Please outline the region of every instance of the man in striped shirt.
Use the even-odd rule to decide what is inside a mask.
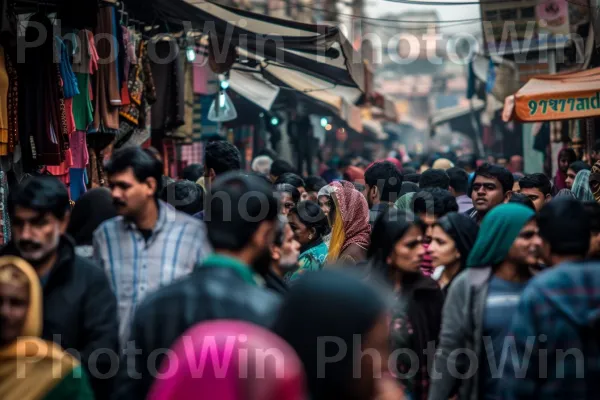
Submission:
[[[104,222],[94,233],[94,253],[107,274],[118,301],[119,333],[123,344],[128,335],[131,322],[137,305],[151,292],[191,272],[195,265],[202,261],[211,250],[206,238],[205,226],[201,221],[177,211],[158,199],[161,187],[162,163],[145,150],[137,147],[130,147],[116,152],[106,167],[106,171],[114,203],[120,216]]]

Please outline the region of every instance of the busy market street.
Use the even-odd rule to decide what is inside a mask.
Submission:
[[[600,134],[600,0],[1,0],[0,28],[0,400],[399,400],[598,399],[600,391]]]

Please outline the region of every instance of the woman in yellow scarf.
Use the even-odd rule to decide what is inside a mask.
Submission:
[[[86,376],[76,359],[62,350],[58,345],[40,339],[42,328],[42,291],[37,274],[27,262],[17,257],[5,256],[0,258],[0,400],[56,400],[63,399],[86,400],[94,398]]]

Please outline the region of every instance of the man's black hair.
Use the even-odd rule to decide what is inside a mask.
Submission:
[[[69,195],[67,189],[63,183],[56,178],[51,176],[34,176],[26,179],[19,185],[10,191],[8,199],[8,210],[10,216],[14,216],[16,206],[36,211],[42,214],[47,214],[49,213],[62,220],[70,209]]]
[[[419,187],[423,189],[436,187],[438,188],[447,190],[450,185],[450,179],[447,174],[444,170],[434,169],[429,169],[422,173],[419,180]]]
[[[510,198],[508,202],[511,203],[515,203],[524,205],[537,212],[537,211],[533,202],[529,197],[524,194],[520,193],[512,193]]]
[[[468,190],[469,182],[469,175],[463,168],[454,167],[447,170],[446,172],[450,180],[449,186],[454,189],[457,194],[466,194]]]
[[[343,170],[352,165],[352,159],[355,157],[351,155],[346,155],[348,156],[345,156],[339,161],[338,168],[339,169]]]
[[[194,182],[196,182],[203,176],[204,168],[201,164],[191,164],[183,169],[182,174],[182,179]]]
[[[300,201],[301,195],[298,189],[290,184],[284,183],[282,184],[275,185],[275,191],[279,193],[286,193],[290,194],[294,203],[298,203]]]
[[[381,162],[377,162],[365,171],[365,183],[369,186],[378,188],[380,196],[380,201],[385,202],[395,202],[398,198],[402,187],[403,179],[403,175],[394,164],[388,161]]]
[[[170,184],[164,188],[161,194],[161,199],[174,207],[179,211],[192,215],[196,214],[202,211],[204,207],[204,191],[201,186],[187,180],[182,180]]]
[[[225,174],[217,178],[212,186],[212,191],[207,197],[204,219],[207,229],[208,238],[214,249],[219,250],[223,249],[237,251],[247,246],[260,224],[266,221],[276,221],[278,214],[278,202],[274,195],[271,187],[258,177],[233,171]]]
[[[284,160],[278,159],[273,162],[271,166],[270,173],[272,176],[277,178],[285,174],[286,173],[296,173],[296,171],[294,167],[286,161]]]
[[[157,186],[155,194],[155,198],[159,196],[162,190],[162,181],[163,165],[151,152],[138,147],[127,147],[115,151],[105,167],[105,173],[109,176],[121,173],[131,168],[135,177],[138,182],[144,182],[149,178],[154,178]]]
[[[232,171],[237,171],[241,169],[242,158],[240,152],[236,146],[225,140],[217,140],[207,143],[205,150],[205,169],[213,169],[216,175],[217,176]]]
[[[420,180],[421,174],[417,173],[412,173],[414,174],[405,174],[403,177],[405,182],[410,182],[418,184]]]
[[[295,187],[296,188],[305,187],[305,183],[303,179],[299,176],[297,174],[291,173],[285,173],[285,174],[278,176],[277,180],[273,183],[276,185],[283,184],[289,184]]]
[[[459,208],[455,198],[448,190],[441,189],[436,187],[422,189],[416,193],[413,199],[413,210],[415,214],[431,214],[433,211],[433,215],[438,218],[442,217],[451,212],[458,212]]]
[[[552,190],[552,185],[550,181],[547,176],[541,173],[535,173],[526,175],[521,179],[519,181],[519,187],[522,189],[538,189],[542,192],[544,196],[551,194]]]
[[[575,173],[576,174],[583,170],[591,170],[591,168],[588,164],[583,161],[576,161],[569,165],[569,169],[572,169]]]
[[[586,202],[583,204],[586,212],[586,218],[589,222],[591,231],[595,233],[600,233],[600,204],[594,201],[590,202]]]
[[[305,182],[305,188],[307,192],[316,192],[318,193],[320,189],[326,186],[327,186],[327,182],[322,177],[318,176],[309,176],[304,180]]]
[[[549,243],[553,254],[564,256],[578,256],[585,257],[589,250],[591,230],[590,225],[584,205],[579,201],[571,197],[560,197],[545,205],[540,212],[538,216],[538,225],[540,233],[540,237],[545,241]]]
[[[403,166],[402,171],[401,171],[404,176],[411,174],[417,174],[417,169],[412,167]]]
[[[504,194],[513,190],[514,180],[512,173],[505,168],[497,165],[493,165],[488,163],[486,163],[477,168],[473,179],[473,183],[478,176],[482,176],[491,179],[496,179],[500,182]]]

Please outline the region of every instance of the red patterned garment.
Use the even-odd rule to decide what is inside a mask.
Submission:
[[[352,183],[344,181],[331,182],[330,186],[334,189],[333,192],[343,220],[345,237],[345,241],[341,249],[342,252],[347,249],[350,245],[355,244],[367,250],[370,243],[370,239],[371,227],[369,223],[369,209],[365,197],[358,191],[357,191]]]

